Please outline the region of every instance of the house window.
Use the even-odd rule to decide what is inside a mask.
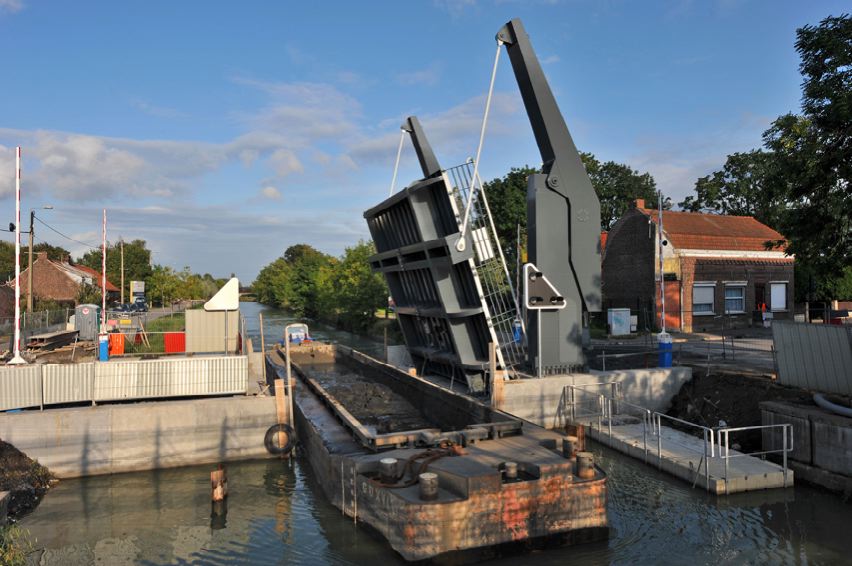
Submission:
[[[787,282],[770,282],[770,305],[771,311],[787,311]]]
[[[745,312],[745,284],[739,285],[726,285],[725,290],[725,310],[726,314],[741,313]]]
[[[703,315],[714,314],[714,304],[715,284],[711,283],[696,283],[693,287],[693,313],[697,315]]]

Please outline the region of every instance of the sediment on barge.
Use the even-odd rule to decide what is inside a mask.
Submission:
[[[603,539],[608,535],[606,511],[606,477],[596,466],[582,479],[575,472],[576,458],[563,456],[561,436],[491,408],[350,349],[319,344],[294,350],[293,357],[296,376],[295,413],[298,438],[314,473],[329,500],[349,516],[380,534],[405,560],[423,560],[451,556],[468,560],[491,556],[506,551]],[[283,355],[269,354],[266,365],[273,378],[286,374]],[[391,407],[389,420],[371,411]],[[433,481],[438,481],[435,493],[428,490]],[[405,430],[409,426],[428,427]]]

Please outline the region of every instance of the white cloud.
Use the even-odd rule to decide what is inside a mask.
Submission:
[[[25,6],[21,0],[0,0],[0,13],[4,12],[11,13],[15,13],[21,10]]]
[[[280,200],[282,196],[280,191],[275,187],[270,185],[262,188],[260,192],[261,196],[271,200]]]
[[[440,81],[441,71],[441,65],[438,63],[434,63],[425,69],[401,73],[397,75],[396,79],[399,83],[407,86],[418,85],[434,86]]]
[[[163,118],[178,118],[188,116],[185,113],[173,108],[159,106],[151,104],[144,100],[140,99],[131,99],[130,104],[142,112],[151,116]]]
[[[288,149],[278,149],[269,157],[268,161],[279,177],[284,177],[292,173],[304,173],[304,168],[294,152]]]
[[[547,65],[559,62],[561,60],[559,56],[555,54],[548,56],[541,59],[541,64],[543,65]]]

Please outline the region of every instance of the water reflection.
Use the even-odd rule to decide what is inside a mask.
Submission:
[[[205,466],[62,481],[44,500],[37,510],[21,522],[37,540],[39,551],[30,557],[32,564],[261,564],[403,564],[382,540],[359,526],[330,505],[305,462],[273,459],[228,464],[229,495],[225,506],[211,507],[209,487],[210,466]],[[491,563],[504,565],[534,562],[538,564],[685,564],[843,564],[852,550],[848,529],[852,508],[832,495],[807,488],[716,498],[605,448],[595,448],[598,459],[610,474],[608,509],[611,526],[610,541],[501,559]]]
[[[330,505],[306,461],[297,457],[296,461],[275,459],[227,464],[230,491],[225,505],[214,507],[210,500],[210,465],[63,481],[47,495],[35,512],[21,522],[37,540],[38,551],[30,556],[30,564],[56,565],[121,564],[381,564],[385,566],[404,563],[384,542]],[[734,495],[720,499],[606,448],[595,447],[596,459],[609,473],[608,509],[611,531],[608,541],[499,559],[491,564],[658,564],[845,564],[852,553],[852,537],[848,536],[852,507],[833,495],[805,487]],[[266,333],[278,338],[293,317],[252,303],[241,304],[250,334],[260,335],[256,315],[264,308]],[[381,352],[382,344],[312,325],[316,337],[342,342],[366,351]]]
[[[260,351],[261,340],[260,335],[259,314],[263,312],[264,320],[264,335],[267,349],[281,340],[285,326],[293,322],[308,322],[313,338],[327,342],[343,344],[375,356],[383,355],[384,344],[378,341],[339,330],[318,322],[294,318],[288,311],[277,309],[253,302],[241,302],[240,307],[241,315],[245,318],[247,335],[252,339],[253,346],[256,351]]]

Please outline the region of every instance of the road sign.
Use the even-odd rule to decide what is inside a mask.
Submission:
[[[566,308],[566,301],[559,291],[552,285],[544,274],[533,263],[528,263],[523,265],[524,279],[523,289],[524,291],[524,301],[527,309],[534,310],[556,310]]]

